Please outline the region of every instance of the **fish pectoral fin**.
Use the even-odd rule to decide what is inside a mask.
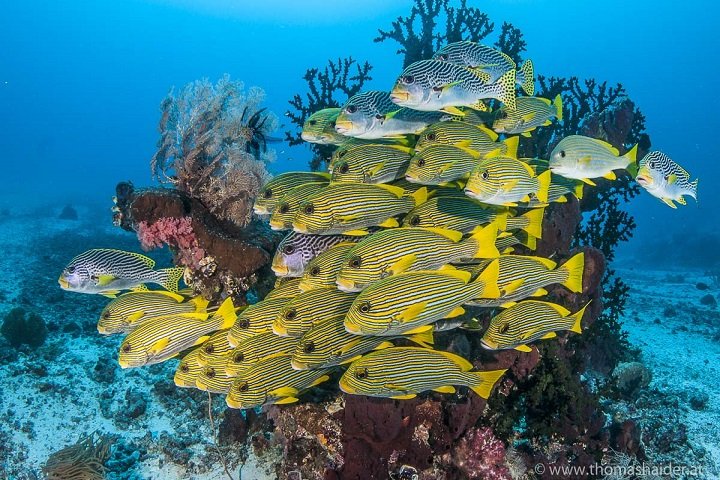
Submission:
[[[519,180],[515,179],[507,181],[503,185],[503,191],[508,192],[515,188],[519,182]]]
[[[531,352],[532,350],[532,348],[526,345],[518,345],[520,346],[516,346],[515,349],[516,350],[523,352]]]
[[[381,162],[368,170],[367,174],[371,177],[372,177],[376,175],[384,168],[385,164],[385,162]]]
[[[427,306],[427,302],[421,302],[414,304],[406,309],[403,313],[398,316],[398,319],[403,322],[406,322],[414,319],[424,311]]]
[[[441,87],[443,92],[444,92],[453,87],[454,86],[458,85],[462,82],[460,80],[456,80]]]
[[[354,229],[356,230],[352,230],[344,232],[343,231],[343,235],[354,236],[364,236],[369,234],[369,231],[360,229]]]
[[[616,180],[617,178],[617,177],[613,171],[611,171],[602,176],[604,177],[603,178],[610,180]]]
[[[393,264],[388,270],[392,275],[395,275],[405,271],[411,267],[413,263],[417,260],[417,256],[414,254],[409,254],[402,257]]]
[[[113,281],[117,279],[117,277],[112,275],[107,274],[105,275],[99,275],[97,278],[97,285],[100,286],[105,286],[109,284]]]
[[[396,228],[400,226],[398,221],[394,217],[390,217],[378,225],[381,227],[386,228]]]
[[[357,214],[354,214],[350,215],[340,215],[336,216],[336,219],[342,222],[347,222],[352,221],[357,219],[361,216]]]
[[[454,318],[462,315],[465,313],[465,309],[460,306],[455,308],[443,318]]]
[[[671,174],[666,177],[666,180],[669,185],[671,185],[677,182],[678,178],[676,174]]]
[[[674,203],[672,199],[665,197],[664,197],[660,199],[662,200],[662,201],[672,208],[676,209],[677,207]]]
[[[456,392],[456,389],[452,386],[447,385],[449,386],[443,386],[436,388],[432,389],[433,391],[441,393],[445,393],[452,394]]]
[[[597,186],[595,182],[588,178],[583,178],[579,180],[581,180],[585,183],[591,186]]]
[[[588,155],[586,156],[584,156],[579,159],[578,160],[578,164],[585,166],[590,165],[592,161],[592,157]]]
[[[166,348],[169,343],[170,339],[170,337],[165,337],[157,341],[150,347],[149,352],[153,355],[155,355],[162,351],[165,347]]]
[[[466,115],[466,113],[456,107],[451,106],[447,106],[440,110],[440,111],[453,115],[461,116],[461,117]]]
[[[272,403],[280,405],[287,404],[296,403],[299,399],[296,397],[284,397]]]
[[[557,334],[554,332],[550,332],[541,337],[541,339],[551,339],[557,337]]]

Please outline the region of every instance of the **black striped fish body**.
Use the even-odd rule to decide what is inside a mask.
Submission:
[[[540,257],[513,255],[504,255],[498,258],[499,268],[498,280],[497,284],[501,294],[497,299],[475,299],[468,304],[487,307],[509,306],[518,301],[531,297],[543,296],[547,294],[545,287],[555,284],[561,284],[573,292],[578,293],[582,292],[582,282],[584,267],[584,253],[578,253],[560,266],[550,259]],[[474,274],[483,270],[485,261],[469,269]]]
[[[500,155],[513,157],[517,156],[518,137],[510,137],[502,142],[498,142],[498,134],[483,125],[476,125],[459,121],[449,121],[431,125],[421,133],[415,146],[415,151],[420,152],[434,145],[447,145],[456,146],[461,145],[478,152],[483,156],[496,152]]]
[[[466,178],[480,163],[482,157],[480,153],[468,148],[449,145],[436,144],[428,147],[413,156],[405,173],[405,179],[411,182],[428,185],[443,185],[453,181]]]
[[[351,137],[336,148],[332,155],[330,160],[328,163],[329,171],[333,170],[333,167],[348,151],[361,146],[375,145],[394,146],[414,148],[415,140],[415,136],[408,136],[400,138],[390,138],[367,140]]]
[[[460,41],[447,44],[435,53],[432,58],[436,60],[444,61],[476,69],[488,75],[488,81],[494,82],[506,72],[517,68],[514,60],[500,50],[471,41]],[[527,60],[516,72],[516,84],[521,87],[528,97],[534,95],[534,66],[531,60]]]
[[[183,388],[196,388],[196,380],[201,371],[202,367],[198,361],[199,351],[197,347],[185,355],[181,360],[176,370],[174,377],[174,382],[176,386]]]
[[[537,237],[530,235],[523,231],[519,231],[507,236],[499,237],[495,244],[499,251],[504,255],[506,255],[513,252],[516,245],[521,245],[532,251],[536,250],[537,246]]]
[[[448,263],[465,259],[498,257],[499,253],[495,247],[495,242],[497,235],[497,225],[493,224],[479,230],[469,238],[462,240],[462,233],[450,230],[433,228],[398,228],[381,231],[367,237],[348,251],[345,262],[338,273],[336,283],[340,290],[351,292],[359,292],[376,281],[394,275],[407,271],[436,269]]]
[[[244,409],[253,408],[267,404],[284,404],[296,402],[300,394],[304,391],[329,379],[330,369],[306,370],[294,370],[291,365],[291,355],[279,355],[262,360],[236,377],[226,398],[227,405],[231,408]]]
[[[327,187],[313,196],[301,205],[293,223],[294,232],[321,235],[366,235],[368,227],[378,226],[383,227],[396,227],[400,225],[394,217],[405,214],[415,206],[424,202],[427,198],[427,190],[421,189],[409,195],[402,189],[394,186],[381,184],[376,185],[353,183],[332,183]]]
[[[259,215],[268,215],[272,213],[278,201],[293,188],[308,183],[329,181],[329,174],[320,172],[294,171],[296,172],[286,172],[278,175],[271,179],[263,186],[255,200],[253,208],[254,212]]]
[[[380,280],[372,284],[359,294],[348,312],[344,323],[347,331],[352,334],[390,336],[420,333],[431,329],[433,322],[445,318],[452,318],[465,313],[461,305],[480,296],[487,298],[497,298],[500,293],[497,287],[498,264],[493,260],[488,267],[471,283],[469,273],[460,271],[448,266],[438,271],[428,271],[406,272]]]
[[[292,298],[303,291],[300,288],[301,278],[291,277],[279,277],[279,279],[285,279],[289,280],[278,285],[266,295],[265,300],[281,298]]]
[[[343,392],[350,394],[401,399],[410,399],[423,392],[432,390],[443,393],[455,393],[455,386],[467,386],[483,398],[488,398],[495,384],[504,374],[506,370],[485,371],[479,372],[471,371],[474,367],[470,362],[463,358],[448,352],[416,347],[393,347],[370,353],[351,363],[340,380],[340,387]]]
[[[222,355],[215,355],[211,357],[203,364],[199,373],[196,378],[196,389],[213,393],[227,394],[236,376],[229,374],[226,370],[226,365],[229,353]]]
[[[145,321],[152,318],[185,313],[201,313],[206,311],[208,301],[199,296],[189,300],[181,295],[171,292],[157,290],[159,291],[135,292],[129,292],[119,296],[108,303],[101,313],[97,326],[99,333],[106,335],[116,333],[129,333]]]
[[[540,202],[547,203],[548,193],[551,177],[549,170],[536,176],[535,171],[526,163],[510,157],[493,157],[483,160],[471,174],[465,186],[465,194],[481,202],[495,205],[516,206],[518,202],[528,201],[535,196]]]
[[[555,174],[572,179],[578,179],[594,186],[592,179],[601,177],[611,180],[617,179],[614,170],[624,169],[634,174],[637,169],[636,161],[637,145],[623,155],[620,155],[618,149],[604,141],[579,135],[572,135],[562,139],[551,152],[549,160],[549,167]]]
[[[148,257],[137,253],[111,249],[91,249],[73,258],[64,269],[58,281],[61,287],[65,290],[74,292],[112,296],[123,290],[147,290],[145,283],[157,284],[170,291],[177,292],[179,282],[185,270],[181,267],[154,270],[155,262]]]
[[[313,326],[331,318],[344,317],[357,295],[353,293],[344,292],[333,288],[326,288],[307,291],[300,294],[283,306],[276,318],[272,327],[274,333],[281,336],[300,337]]]
[[[292,299],[290,298],[273,298],[264,300],[249,306],[238,316],[237,320],[228,333],[228,341],[231,347],[235,347],[241,342],[256,335],[272,331],[272,324],[277,315],[284,305]]]
[[[689,173],[665,154],[658,151],[651,151],[640,162],[636,181],[649,193],[665,202],[669,207],[676,208],[674,201],[683,205],[687,204],[683,196],[687,195],[697,200],[697,190],[698,180],[691,182]]]
[[[368,145],[362,145],[342,152],[330,166],[331,177],[333,182],[368,183],[373,184],[386,183],[402,177],[410,161],[412,150],[408,147],[392,145],[372,144]]]
[[[559,93],[553,101],[546,98],[528,96],[524,97],[518,97],[516,100],[516,109],[512,110],[502,107],[497,113],[492,127],[495,132],[507,134],[521,134],[524,136],[529,137],[532,131],[541,126],[547,126],[552,124],[552,119],[556,119],[562,122],[562,99]]]
[[[270,217],[269,222],[271,229],[276,230],[292,230],[292,222],[300,205],[310,196],[328,185],[330,182],[311,182],[293,188],[278,201]]]
[[[268,332],[248,338],[237,345],[228,356],[226,360],[225,368],[228,375],[236,376],[250,368],[261,360],[274,356],[291,354],[295,350],[298,340],[296,337],[280,337],[271,332]]]
[[[301,134],[301,138],[305,141],[312,143],[327,145],[337,145],[347,140],[348,137],[342,135],[336,132],[335,127],[336,120],[341,110],[340,108],[325,108],[310,115],[304,122]]]
[[[290,232],[280,243],[274,256],[272,263],[272,269],[275,274],[280,277],[301,277],[303,274],[309,262],[319,254],[340,243],[347,242],[357,242],[360,238],[356,236],[340,235],[326,235],[304,234],[296,232]]]
[[[220,330],[211,335],[206,341],[202,343],[198,349],[199,350],[198,361],[203,367],[214,357],[224,355],[231,351],[233,347],[229,344],[228,335],[229,329]]]
[[[492,350],[511,349],[527,352],[532,351],[528,344],[541,339],[547,339],[556,337],[556,331],[568,330],[580,334],[582,330],[581,322],[587,305],[574,314],[562,306],[552,303],[533,300],[526,300],[512,306],[493,317],[481,341],[484,348]]]
[[[515,109],[515,91],[516,73],[513,68],[504,73],[494,82],[490,82],[487,74],[463,66],[436,60],[421,60],[407,66],[396,82],[390,95],[393,102],[400,106],[425,111],[442,111],[461,116],[465,114],[455,107],[463,106],[485,110],[484,99],[496,99],[502,102],[509,108]]]
[[[212,317],[207,318],[207,314],[188,314],[157,318],[145,323],[126,336],[121,345],[119,351],[118,362],[122,368],[138,367],[162,362],[174,357],[185,349],[204,343],[216,330],[231,328],[236,319],[235,309],[229,297],[217,310]]]
[[[396,337],[365,336],[355,335],[347,332],[344,325],[343,317],[328,319],[314,326],[299,339],[294,349],[291,363],[293,368],[299,370],[323,368],[327,368],[351,362],[370,351],[394,346],[390,341]],[[423,346],[430,346],[433,342],[433,329],[413,336],[400,336],[396,338],[405,338]]]
[[[335,288],[337,275],[340,270],[349,250],[355,246],[355,243],[345,242],[334,246],[319,255],[309,262],[301,280],[299,287],[300,291],[308,291],[323,288]]]

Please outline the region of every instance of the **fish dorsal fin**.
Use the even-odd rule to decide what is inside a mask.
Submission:
[[[565,317],[571,314],[571,312],[564,307],[560,305],[554,303],[548,302],[540,302],[558,312],[561,316]]]
[[[427,227],[423,229],[442,236],[454,242],[459,242],[463,236],[462,232],[456,231],[454,230],[435,227]]]
[[[486,68],[490,65],[484,65],[481,67],[467,67],[468,70],[481,80],[486,83],[490,83],[491,77],[491,75],[483,70],[483,68]]]
[[[455,268],[450,265],[443,265],[438,271],[447,276],[461,280],[465,285],[469,282],[472,276],[472,275],[469,271],[461,270]]]
[[[446,351],[436,350],[436,352],[451,361],[456,365],[463,371],[468,371],[474,368],[471,362],[470,362],[464,358]]]
[[[600,139],[593,139],[595,142],[603,147],[608,149],[612,154],[617,156],[620,154],[619,153],[618,149],[608,142]]]
[[[531,177],[535,177],[536,175],[535,171],[533,169],[530,165],[525,162],[518,160],[519,164],[520,162],[524,168]]]
[[[185,297],[176,293],[168,291],[162,290],[154,290],[150,292],[150,293],[158,295],[162,295],[171,298],[175,300],[179,303],[185,300]]]
[[[469,155],[474,158],[479,159],[483,157],[481,153],[464,146],[456,145],[455,144],[456,147]]]
[[[544,103],[549,106],[550,105],[552,104],[552,101],[549,99],[541,97],[534,97],[536,98]]]
[[[477,128],[489,137],[493,142],[497,141],[498,137],[499,137],[497,133],[484,125],[478,125]]]
[[[119,250],[114,250],[110,249],[113,251],[118,252],[125,254],[128,254],[134,257],[139,260],[140,260],[150,268],[154,268],[155,264],[156,264],[154,260],[144,255],[138,253],[132,252],[127,252]]]
[[[531,258],[539,263],[540,263],[549,269],[553,269],[557,266],[556,262],[550,259],[543,257],[535,256],[532,256],[527,258]]]
[[[398,198],[402,198],[405,194],[405,190],[404,189],[400,187],[387,184],[376,184],[375,186],[379,188],[381,188],[393,194]]]

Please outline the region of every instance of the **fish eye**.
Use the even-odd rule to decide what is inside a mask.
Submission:
[[[309,125],[313,126],[316,125],[317,121],[315,120],[310,120],[308,121]]]
[[[563,150],[562,150],[559,152],[561,157],[564,158],[566,157],[566,152]]]
[[[209,378],[214,378],[216,374],[213,368],[209,368],[205,370],[205,376]]]
[[[247,382],[244,383],[238,387],[238,390],[241,392],[246,392],[249,390],[249,386]]]
[[[647,165],[649,168],[653,168],[655,167],[655,163],[651,160],[649,161],[648,161]]]
[[[232,358],[232,361],[235,363],[240,363],[244,361],[244,354],[240,352],[236,352]]]
[[[239,320],[237,324],[238,326],[239,327],[243,329],[248,329],[250,325],[249,324],[249,320],[247,319],[241,319],[243,320]]]
[[[429,133],[426,135],[426,139],[429,141],[435,141],[437,137],[435,133]]]
[[[105,319],[110,319],[111,317],[111,313],[108,311],[107,311],[103,313],[102,318]]]
[[[356,369],[354,373],[356,378],[360,379],[364,379],[368,377],[369,373],[367,368],[363,368],[361,369]]]
[[[188,373],[190,369],[188,365],[184,364],[181,364],[180,369],[183,373]]]
[[[280,205],[278,209],[279,213],[284,214],[288,213],[290,209],[289,205],[285,203],[284,203]]]
[[[349,167],[347,163],[342,163],[338,168],[339,173],[344,174],[348,173],[349,169]]]
[[[498,117],[500,119],[506,119],[508,116],[508,112],[503,110],[499,112]]]
[[[417,215],[413,215],[409,220],[409,224],[412,226],[416,226],[420,224],[421,222],[421,220],[419,216]]]
[[[413,75],[406,75],[402,77],[402,79],[403,83],[407,84],[411,84],[415,82],[415,79]]]
[[[75,271],[76,270],[74,266],[68,266],[66,270],[68,274],[73,274]]]
[[[509,323],[504,323],[504,324],[500,326],[499,331],[500,334],[502,334],[506,333],[509,329]]]
[[[321,272],[320,268],[317,266],[315,266],[310,269],[309,274],[312,276],[318,276]]]
[[[262,194],[263,198],[268,199],[272,197],[272,189],[268,188],[269,189],[265,189]]]
[[[292,320],[297,317],[297,313],[296,309],[292,308],[294,309],[290,309],[285,312],[284,317],[287,320]]]
[[[368,313],[370,311],[371,307],[370,303],[366,301],[361,304],[360,304],[359,308],[360,312],[364,313]]]
[[[350,104],[345,108],[346,112],[351,114],[357,112],[357,106],[353,104]]]
[[[489,179],[489,175],[488,171],[484,171],[481,173],[481,177],[485,180],[487,180]]]
[[[353,268],[360,268],[362,264],[361,258],[358,256],[354,256],[349,260],[348,265]]]
[[[425,164],[426,163],[424,159],[423,158],[419,158],[416,163],[418,167],[423,167]]]
[[[347,152],[347,150],[342,150],[337,153],[337,158],[342,158]]]
[[[129,353],[132,349],[131,345],[129,343],[125,343],[122,347],[122,351],[125,353]]]
[[[304,213],[308,215],[312,215],[314,212],[314,206],[311,204],[304,206]]]
[[[309,354],[314,352],[315,348],[314,344],[313,342],[309,342],[304,345],[303,352]]]
[[[210,354],[212,354],[214,351],[215,350],[213,345],[212,344],[208,344],[203,347],[204,352]]]
[[[375,115],[375,119],[379,120],[383,120],[385,117],[385,115],[379,113]]]
[[[295,249],[296,248],[292,245],[285,245],[283,248],[283,253],[287,255],[294,253]]]
[[[530,192],[529,191],[528,196],[530,199],[535,198],[535,194],[534,192]]]

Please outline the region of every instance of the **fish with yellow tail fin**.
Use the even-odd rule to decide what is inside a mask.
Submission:
[[[633,177],[637,170],[636,158],[637,152],[637,145],[621,156],[617,148],[605,141],[579,135],[572,135],[562,139],[552,151],[549,160],[549,168],[556,174],[568,178],[581,180],[590,185],[596,185],[591,179],[602,178],[612,180],[616,179],[615,170],[626,169]]]
[[[555,284],[560,284],[577,294],[583,291],[584,253],[580,252],[558,267],[555,261],[542,257],[513,255],[503,255],[495,260],[499,268],[497,285],[501,293],[498,297],[491,299],[486,298],[471,300],[468,304],[478,306],[488,307],[509,306],[515,302],[526,298],[543,296],[547,294],[545,287]],[[460,269],[469,271],[473,275],[484,273],[485,264],[493,265],[487,261],[482,261],[474,266],[461,266]]]
[[[478,297],[489,298],[497,298],[501,294],[497,287],[498,263],[494,259],[475,280],[471,281],[471,273],[455,269],[448,265],[436,271],[415,271],[402,273],[374,282],[357,296],[344,320],[346,330],[350,333],[364,335],[394,336],[404,334],[416,334],[432,329],[432,323],[443,318],[453,318],[464,314],[463,304]]]
[[[199,352],[198,359],[199,363],[204,366],[209,362],[211,358],[224,355],[231,351],[233,347],[229,344],[228,335],[229,329],[220,330],[211,335],[209,338],[198,347]]]
[[[239,374],[235,379],[226,398],[226,403],[230,408],[241,409],[247,409],[269,404],[286,404],[296,402],[304,391],[312,387],[327,381],[332,370],[328,369],[306,370],[294,370],[291,365],[291,355],[278,355],[260,361],[247,370]]]
[[[237,317],[232,301],[229,297],[223,303],[209,319],[206,314],[188,314],[157,318],[145,323],[126,336],[121,345],[119,351],[118,362],[122,368],[138,367],[162,362],[174,357],[185,349],[204,343],[214,331],[231,328]]]
[[[170,291],[177,292],[179,280],[183,277],[184,268],[180,267],[154,270],[155,261],[148,257],[137,253],[111,249],[91,249],[73,258],[63,270],[58,280],[62,289],[74,292],[92,294],[100,294],[113,297],[122,290],[147,290],[146,284],[157,284]]]
[[[481,340],[482,347],[490,350],[511,349],[527,352],[531,350],[528,344],[541,339],[548,339],[556,337],[556,332],[566,330],[581,334],[582,330],[581,322],[587,305],[574,314],[562,306],[552,303],[534,300],[525,300],[514,305],[492,318],[488,327]]]
[[[400,226],[394,217],[404,214],[427,199],[427,190],[422,188],[408,195],[402,188],[384,184],[332,183],[321,191],[309,197],[300,207],[293,223],[294,232],[306,234],[327,235],[340,234],[362,236],[368,233],[367,227],[377,226],[389,228]]]
[[[226,357],[225,370],[227,375],[236,376],[245,371],[261,360],[274,356],[291,354],[295,349],[298,342],[298,338],[292,337],[284,337],[278,336],[271,332],[266,332],[246,339],[239,343]]]
[[[511,110],[505,107],[501,107],[496,114],[492,127],[495,132],[507,134],[521,134],[527,137],[538,127],[552,125],[552,119],[563,120],[562,99],[560,93],[552,101],[546,98],[528,96],[526,97],[518,97],[516,100],[516,110]]]
[[[340,291],[334,288],[327,288],[308,291],[300,294],[283,306],[272,325],[272,329],[275,334],[280,336],[301,337],[304,333],[315,325],[331,318],[344,317],[354,300],[357,294]]]
[[[524,232],[520,231],[508,236],[499,237],[495,244],[503,256],[515,251],[515,245],[521,245],[532,251],[536,250],[537,246],[537,238]]]
[[[447,62],[435,60],[421,60],[407,66],[397,80],[390,94],[392,101],[400,106],[423,111],[441,111],[460,116],[464,115],[463,111],[457,108],[462,106],[483,110],[488,109],[482,101],[486,99],[497,99],[511,109],[515,108],[515,93],[516,71],[511,69],[501,75],[496,81],[492,82],[486,73]]]
[[[685,195],[690,196],[697,201],[697,192],[698,180],[691,182],[689,173],[662,152],[652,150],[640,162],[636,181],[649,193],[664,202],[672,208],[676,208],[674,201],[686,206]]]
[[[305,121],[302,128],[301,138],[307,142],[325,145],[337,145],[342,143],[349,138],[336,132],[335,127],[335,123],[341,110],[340,108],[325,108],[310,115]]]
[[[196,380],[202,369],[202,367],[198,361],[199,352],[198,349],[194,349],[184,356],[181,360],[176,370],[174,377],[174,382],[176,386],[183,388],[196,388]]]
[[[527,60],[518,70],[516,63],[505,53],[497,49],[471,41],[458,41],[446,45],[441,48],[433,55],[432,59],[443,61],[476,69],[488,75],[488,81],[494,82],[509,70],[516,70],[516,83],[530,98],[534,93],[534,66],[532,60]]]
[[[547,202],[551,176],[549,171],[536,175],[534,170],[526,163],[509,157],[494,157],[483,160],[471,174],[465,186],[465,194],[481,202],[495,205],[516,206],[518,202],[526,202],[535,197],[543,204]]]
[[[206,312],[208,301],[199,296],[188,300],[181,295],[171,292],[158,290],[156,291],[130,292],[123,294],[112,300],[104,307],[97,324],[98,332],[104,335],[118,333],[129,333],[144,322],[153,318],[177,314],[190,313],[201,313]]]
[[[414,183],[430,185],[441,185],[467,177],[479,164],[483,156],[478,152],[464,147],[438,144],[427,147],[413,156],[405,173],[405,179]]]
[[[196,378],[196,389],[213,393],[227,394],[236,376],[226,373],[227,354],[209,357],[207,361],[202,365],[201,369]]]
[[[300,286],[301,278],[285,277],[278,277],[281,278],[287,278],[288,281],[278,285],[265,296],[264,300],[275,298],[291,298],[295,296],[301,292]]]
[[[303,184],[315,182],[327,182],[330,178],[329,174],[321,172],[315,172],[297,171],[295,172],[286,172],[278,175],[270,180],[263,186],[254,202],[253,209],[254,213],[260,215],[268,215],[272,213],[278,201],[287,193],[292,189]]]
[[[395,137],[418,133],[430,124],[445,120],[450,120],[451,116],[438,112],[423,112],[407,108],[400,108],[392,102],[389,93],[382,91],[367,91],[352,95],[341,108],[341,112],[336,121],[336,131],[340,134],[361,139],[380,139],[386,137]]]
[[[272,230],[292,230],[292,222],[297,210],[302,202],[311,195],[319,191],[330,183],[328,182],[311,182],[293,188],[279,200],[269,219],[269,224]]]
[[[297,342],[292,354],[292,367],[297,370],[324,368],[340,365],[353,361],[369,351],[392,347],[390,340],[403,338],[422,346],[428,347],[433,344],[433,329],[415,335],[392,337],[368,336],[355,335],[347,332],[344,325],[343,316],[326,320],[314,326],[303,335]]]
[[[309,262],[301,280],[299,287],[302,292],[323,288],[335,288],[337,275],[344,262],[348,251],[355,246],[355,243],[346,242],[334,246],[319,255]]]
[[[509,137],[502,141],[498,141],[498,134],[483,125],[476,125],[459,121],[437,123],[429,126],[421,133],[415,145],[415,152],[420,152],[434,145],[442,145],[461,146],[479,152],[483,157],[493,152],[503,156],[516,157],[519,137]]]
[[[321,235],[303,234],[295,232],[290,232],[280,243],[273,258],[271,267],[274,273],[280,277],[301,277],[310,261],[318,255],[335,245],[346,242],[357,242],[362,237],[343,235]]]
[[[249,306],[241,312],[232,328],[228,332],[228,343],[234,348],[243,341],[258,334],[271,332],[273,322],[279,312],[285,304],[289,302],[292,298],[274,298],[263,300],[255,304]]]
[[[492,258],[500,256],[495,244],[499,227],[493,222],[477,231],[464,241],[460,232],[435,228],[398,228],[381,231],[367,237],[350,249],[346,256],[346,260],[338,273],[336,283],[340,290],[357,293],[377,280],[406,271],[436,269],[448,263],[465,259]]]
[[[333,182],[367,183],[371,184],[386,183],[402,177],[410,161],[413,150],[411,148],[399,145],[370,144],[362,145],[338,153],[337,159],[330,164],[331,177]]]
[[[442,393],[455,393],[455,386],[466,386],[483,398],[488,399],[494,386],[507,370],[473,371],[474,367],[469,361],[457,355],[448,352],[417,347],[393,347],[372,352],[352,362],[341,378],[339,384],[342,391],[349,394],[400,399],[410,399],[423,392],[431,390]]]

